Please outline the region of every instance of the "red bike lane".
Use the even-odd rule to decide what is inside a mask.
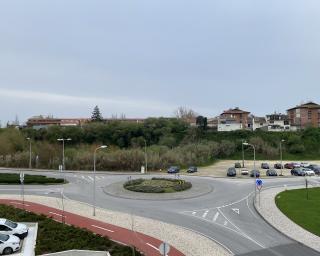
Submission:
[[[77,227],[84,228],[102,236],[105,236],[114,241],[122,243],[126,245],[134,246],[145,255],[150,256],[161,256],[161,255],[158,249],[162,241],[144,234],[130,230],[107,223],[89,218],[79,215],[64,211],[58,209],[35,203],[24,201],[24,206],[21,200],[0,199],[0,204],[10,205],[20,209],[24,209],[31,212],[38,214],[43,214],[59,222],[64,222],[69,225],[73,225]],[[168,255],[169,256],[183,256],[184,254],[172,246]]]

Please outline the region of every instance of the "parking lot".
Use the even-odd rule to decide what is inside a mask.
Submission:
[[[207,167],[203,167],[199,168],[198,172],[199,173],[194,175],[201,175],[219,177],[226,177],[226,175],[228,168],[233,167],[236,162],[240,162],[242,166],[242,160],[223,160],[219,161],[213,165]],[[266,170],[261,169],[261,164],[264,163],[268,163],[271,169],[272,167],[272,170],[275,163],[280,163],[280,161],[270,160],[272,161],[266,160],[259,160],[257,161],[256,162],[256,169],[260,170],[261,177],[266,177]],[[254,169],[254,161],[252,160],[245,160],[245,168],[237,168],[237,177],[241,177],[245,178],[249,176],[240,175],[242,169],[247,169],[249,172]],[[283,160],[283,166],[285,163],[292,162],[306,162],[310,164],[319,164],[320,160],[318,161],[308,161],[300,160],[302,161]],[[282,170],[282,174],[287,177],[290,176],[291,178],[291,169],[285,169],[285,168]],[[277,170],[278,176],[281,172],[280,169]]]

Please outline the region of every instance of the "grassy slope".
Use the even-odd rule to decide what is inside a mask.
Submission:
[[[14,208],[10,206],[0,205],[0,217],[5,218],[20,222],[38,222],[39,226],[36,249],[36,255],[56,252],[74,249],[106,251],[110,252],[112,256],[132,256],[132,249],[128,247],[117,244],[107,238],[96,235],[86,230],[62,224],[55,221],[42,215],[38,215]],[[140,256],[140,255],[137,251],[135,255]]]
[[[320,236],[320,214],[319,216],[320,208],[320,188],[311,188],[313,189],[308,189],[309,193],[309,200],[307,200],[307,196],[306,189],[292,190],[285,191],[279,194],[276,198],[276,203],[279,209],[293,221],[305,229],[319,236]]]

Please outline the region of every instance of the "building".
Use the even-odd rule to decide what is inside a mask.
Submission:
[[[243,129],[247,129],[248,128],[248,124],[249,116],[250,112],[244,111],[237,107],[233,109],[226,110],[221,114],[220,115],[218,123],[218,131],[231,131]]]
[[[243,129],[243,124],[239,122],[233,118],[219,118],[218,120],[218,124],[217,131],[222,132],[226,132],[239,130]]]
[[[86,123],[87,123],[92,119],[84,118],[55,118],[48,116],[47,117],[43,116],[34,116],[36,117],[29,118],[26,123],[28,128],[29,127],[35,129],[47,128],[50,126],[81,126]]]
[[[288,117],[289,121],[289,124],[299,130],[300,129],[304,129],[307,127],[320,127],[320,105],[317,104],[313,102],[308,102],[287,110]]]
[[[255,131],[257,129],[264,129],[268,125],[265,117],[260,117],[252,115],[250,117],[249,115],[248,122],[248,126],[247,126],[249,130]]]
[[[266,116],[267,122],[267,130],[270,131],[288,131],[292,130],[289,120],[288,115],[283,114],[274,112],[276,113],[272,114]]]

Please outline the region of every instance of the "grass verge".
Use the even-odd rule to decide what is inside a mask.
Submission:
[[[132,256],[132,248],[118,244],[110,240],[106,237],[99,236],[87,230],[63,224],[55,221],[43,215],[39,215],[21,210],[10,206],[0,205],[0,216],[3,218],[7,218],[19,222],[38,222],[38,233],[36,249],[36,255],[51,253],[74,249],[83,250],[109,251],[112,256]],[[135,256],[141,256],[140,252],[135,252]]]
[[[64,183],[64,179],[58,178],[59,179],[55,178],[48,177],[41,175],[30,175],[26,174],[24,177],[24,184],[39,184],[43,185],[50,184],[60,184]],[[12,185],[16,184],[20,184],[20,174],[14,173],[0,173],[0,184],[8,184]]]
[[[320,208],[320,188],[309,188],[308,191],[306,189],[288,190],[281,193],[277,195],[276,200],[276,204],[279,209],[288,217],[294,222],[303,228],[320,237],[320,214],[319,216]]]

